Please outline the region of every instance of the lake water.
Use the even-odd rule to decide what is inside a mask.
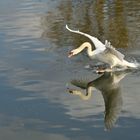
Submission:
[[[140,37],[140,4],[139,0],[128,0],[124,1],[120,0],[87,0],[89,1],[81,0],[77,1],[71,0],[5,0],[0,2],[0,139],[3,140],[88,140],[116,140],[120,139],[135,140],[140,140],[140,71],[136,70],[131,72],[110,73],[101,75],[96,74],[93,69],[87,69],[87,65],[95,65],[99,62],[93,60],[91,61],[84,52],[70,59],[67,56],[70,50],[77,47],[85,41],[89,41],[88,39],[76,34],[71,33],[64,28],[67,23],[70,28],[82,31],[97,37],[103,42],[107,39],[112,42],[113,46],[125,54],[127,60],[140,62],[140,51],[139,47]],[[81,89],[71,84],[71,80],[77,81],[81,80],[87,83],[92,82],[91,86],[97,89],[90,95],[85,101],[83,97],[73,95],[69,93],[67,88],[83,91],[85,89]]]

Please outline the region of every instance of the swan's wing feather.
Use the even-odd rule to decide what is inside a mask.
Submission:
[[[83,89],[86,89],[87,87],[88,82],[85,80],[81,80],[75,79],[71,81],[71,85],[72,83],[73,85]]]
[[[105,52],[108,52],[116,56],[116,57],[122,61],[123,60],[125,56],[120,52],[115,49],[110,43],[110,41],[109,43],[106,39],[105,45],[106,49]]]
[[[105,117],[105,126],[107,130],[111,130],[111,129],[115,124],[118,118],[118,116],[114,113],[116,112],[112,112],[108,113]]]
[[[119,88],[115,88],[108,91],[104,92],[103,91],[103,95],[105,96],[103,96],[105,104],[105,125],[108,130],[110,130],[115,124],[115,123],[117,120],[121,111],[122,107],[122,98],[121,93]]]
[[[105,50],[105,45],[99,40],[97,38],[85,33],[81,32],[78,30],[73,30],[68,27],[68,25],[66,25],[66,29],[70,31],[71,32],[83,35],[90,39],[93,43],[94,44],[96,49],[103,50]]]

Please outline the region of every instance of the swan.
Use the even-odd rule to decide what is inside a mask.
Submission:
[[[104,44],[99,40],[97,38],[85,33],[81,32],[78,30],[73,30],[68,27],[68,25],[66,25],[66,29],[70,31],[71,32],[83,35],[90,39],[93,43],[95,46],[95,50],[92,50],[92,46],[91,43],[87,42],[85,42],[79,47],[78,48],[71,51],[70,52],[68,56],[69,58],[80,53],[81,52],[86,48],[87,49],[87,53],[90,58],[93,59],[98,59],[98,60],[107,64],[109,64],[110,68],[106,70],[108,71],[112,71],[113,68],[117,66],[118,66],[125,69],[132,68],[137,68],[138,66],[138,64],[129,62],[124,59],[125,56],[120,52],[113,47],[109,41],[105,40],[105,44]]]
[[[111,130],[111,129],[114,125],[118,118],[121,111],[123,102],[122,100],[122,96],[121,89],[119,84],[122,79],[128,74],[132,72],[130,71],[118,71],[114,72],[106,72],[101,75],[101,76],[96,79],[92,81],[82,80],[75,79],[71,81],[71,84],[84,90],[86,90],[86,93],[78,89],[69,89],[68,87],[68,92],[74,95],[80,96],[79,97],[83,100],[89,100],[91,97],[93,91],[99,90],[102,94],[104,100],[105,106],[105,114],[104,119],[105,127],[107,130]]]

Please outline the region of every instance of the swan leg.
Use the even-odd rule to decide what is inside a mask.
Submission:
[[[113,69],[111,68],[101,67],[97,69],[96,72],[96,73],[101,74],[107,72],[112,72]]]

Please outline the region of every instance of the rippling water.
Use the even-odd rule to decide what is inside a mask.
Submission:
[[[10,139],[18,140],[27,139],[34,140],[38,139],[43,140],[68,140],[72,139],[76,140],[107,139],[118,139],[139,140],[140,136],[139,132],[140,126],[140,86],[140,74],[139,70],[136,71],[110,74],[101,76],[94,73],[92,69],[84,69],[88,65],[95,65],[96,61],[92,61],[83,53],[72,59],[67,58],[68,51],[75,48],[88,39],[71,33],[64,28],[67,23],[71,28],[86,32],[97,37],[102,41],[106,39],[110,40],[115,47],[125,54],[127,60],[140,62],[140,53],[139,44],[140,40],[139,33],[140,23],[139,19],[140,15],[140,5],[139,0],[132,1],[112,0],[108,1],[102,0],[90,0],[86,1],[82,0],[77,1],[53,0],[6,0],[0,2],[0,84],[0,139],[9,140]],[[87,85],[90,81],[93,91],[86,101],[80,96],[83,96],[86,88],[80,89],[77,86]],[[79,91],[83,94],[76,96],[69,93],[67,87]],[[72,85],[70,81],[78,81]],[[104,131],[108,129],[111,131]]]

